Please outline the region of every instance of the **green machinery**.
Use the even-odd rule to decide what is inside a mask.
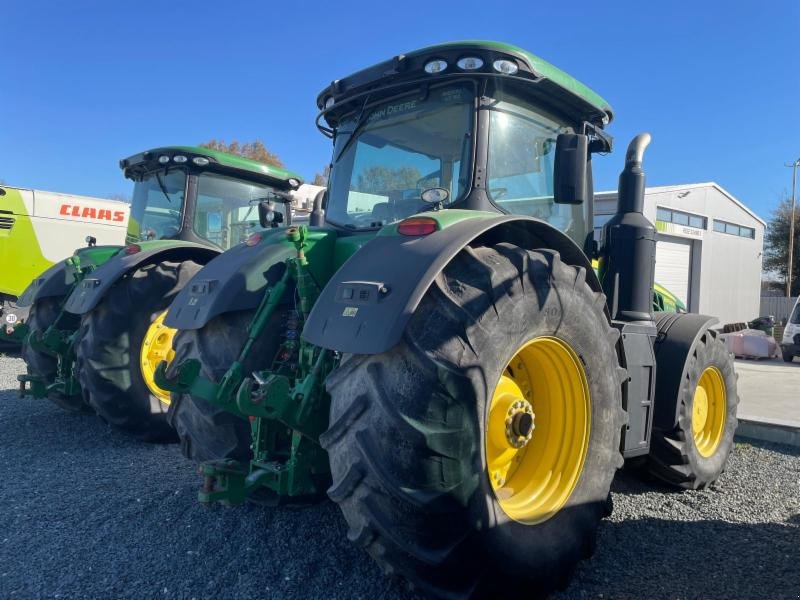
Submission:
[[[56,264],[34,280],[21,296],[18,304],[31,307],[29,320],[15,329],[13,336],[22,339],[28,374],[19,377],[22,394],[49,398],[68,410],[95,411],[108,422],[142,438],[156,440],[175,436],[165,419],[170,395],[156,387],[151,376],[158,361],[170,355],[173,331],[163,326],[163,314],[174,296],[199,268],[224,250],[243,241],[260,229],[258,204],[262,203],[279,216],[266,226],[277,225],[284,217],[275,205],[290,201],[289,193],[300,185],[300,179],[290,172],[251,160],[199,147],[177,146],[152,149],[119,161],[125,177],[135,182],[125,245],[97,245],[93,237],[87,237],[87,247],[76,250],[72,257]]]
[[[731,451],[738,399],[732,362],[706,316],[653,310],[655,228],[643,215],[645,133],[631,141],[619,181],[619,210],[605,226],[600,244],[593,238],[592,156],[611,151],[611,108],[601,96],[545,61],[515,46],[491,42],[456,42],[402,54],[334,82],[318,96],[319,129],[334,140],[328,196],[317,198],[309,225],[271,231],[212,260],[176,295],[164,322],[176,331],[173,360],[156,368],[156,385],[173,392],[170,416],[189,456],[203,460],[201,501],[235,504],[265,490],[285,499],[327,493],[340,507],[349,527],[348,537],[367,551],[387,573],[398,574],[419,590],[435,595],[545,593],[565,584],[578,561],[591,553],[614,473],[627,459],[643,462],[651,473],[678,487],[703,488],[718,478]]]

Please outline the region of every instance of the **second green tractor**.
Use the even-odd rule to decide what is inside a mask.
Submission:
[[[301,184],[293,173],[252,160],[199,147],[177,146],[156,148],[119,161],[125,177],[134,182],[126,245],[97,246],[90,237],[87,245],[65,261],[56,264],[34,280],[21,296],[18,304],[30,306],[30,318],[14,334],[23,340],[22,351],[29,373],[19,377],[23,394],[49,398],[68,410],[98,413],[106,422],[144,440],[159,441],[176,437],[166,418],[170,394],[157,386],[152,377],[158,361],[171,358],[174,331],[163,324],[167,307],[188,281],[211,259],[262,229],[258,212],[271,212],[267,227],[290,218],[289,194]]]

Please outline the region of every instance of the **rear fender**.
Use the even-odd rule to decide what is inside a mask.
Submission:
[[[709,316],[690,313],[658,312],[653,314],[658,331],[654,347],[656,362],[656,382],[653,427],[666,431],[673,429],[678,422],[680,386],[686,377],[687,358],[695,344],[717,319]]]
[[[570,238],[544,221],[516,215],[491,215],[476,212],[474,217],[464,218],[428,236],[385,235],[386,228],[354,255],[333,275],[315,304],[303,331],[304,340],[319,346],[346,353],[377,354],[388,350],[399,342],[412,314],[436,277],[465,246],[510,242],[527,249],[546,248],[559,251],[563,262],[585,268],[587,282],[593,290],[601,292],[602,288],[587,256]]]
[[[180,241],[170,241],[166,243],[160,241],[148,246],[147,241],[139,244],[143,249],[133,254],[120,253],[99,266],[80,282],[71,293],[65,305],[65,311],[76,314],[84,314],[95,308],[113,284],[127,274],[146,264],[158,263],[167,260],[175,261],[192,260],[204,265],[221,252],[217,250],[203,245]]]
[[[297,248],[287,239],[285,228],[268,235],[260,244],[253,246],[239,244],[212,260],[196,274],[175,298],[164,321],[167,326],[178,329],[200,329],[215,317],[224,313],[257,308],[263,298],[266,288],[276,283],[283,275],[287,259],[297,256]],[[305,251],[314,279],[322,284],[331,274],[336,234],[333,230],[309,229]]]
[[[17,300],[17,306],[22,307],[30,307],[39,299],[50,297],[62,297],[67,295],[71,290],[74,284],[74,279],[72,275],[72,269],[68,269],[64,260],[54,264],[33,280],[23,292]]]

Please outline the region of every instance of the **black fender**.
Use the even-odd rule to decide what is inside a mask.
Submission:
[[[297,256],[297,249],[287,237],[287,230],[279,228],[262,234],[265,239],[256,245],[239,244],[213,259],[200,270],[175,297],[164,321],[167,326],[184,330],[201,328],[215,317],[225,313],[257,308],[264,297],[266,289],[279,281],[284,274],[287,259]],[[337,234],[333,229],[325,230],[321,229],[309,230],[305,254],[315,281],[325,282],[331,271]]]
[[[201,328],[216,316],[228,312],[256,308],[262,300],[265,288],[277,282],[283,274],[286,259],[296,255],[296,250],[282,244],[271,244],[251,247],[241,243],[213,259],[198,272],[177,295],[171,304],[164,322],[169,327],[184,330]]]
[[[346,353],[377,354],[388,350],[399,342],[410,318],[435,278],[465,246],[509,242],[528,249],[545,248],[559,251],[562,259],[569,264],[585,268],[587,282],[594,291],[602,292],[602,288],[587,256],[567,235],[542,220],[516,215],[481,216],[460,221],[426,236],[378,236],[366,244],[343,265],[328,282],[314,306],[303,330],[303,339],[318,346]]]
[[[191,259],[201,264],[205,264],[220,253],[219,250],[198,244],[183,242],[176,242],[176,247],[159,247],[145,250],[132,254],[121,253],[116,255],[106,262],[99,266],[80,282],[71,293],[65,304],[64,310],[74,314],[85,314],[95,307],[114,283],[127,274],[146,264],[158,263],[167,260],[179,261]]]
[[[686,370],[687,360],[694,345],[717,319],[710,316],[690,313],[654,312],[654,318],[657,329],[657,335],[654,347],[656,362],[656,384],[654,396],[653,427],[663,430],[672,430],[678,422],[678,400],[681,383],[687,375]]]
[[[18,307],[30,307],[38,300],[42,298],[60,296],[66,296],[71,290],[74,284],[74,278],[71,271],[67,269],[67,264],[63,260],[54,264],[33,280],[23,292],[18,299],[16,303]]]

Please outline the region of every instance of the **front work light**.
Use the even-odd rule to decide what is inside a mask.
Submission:
[[[183,163],[187,162],[187,157],[183,155],[177,155],[173,157],[174,162],[179,163]]]
[[[335,102],[334,98],[333,96],[329,96],[325,101],[324,106],[325,110],[333,106]]]
[[[494,60],[493,67],[497,72],[507,75],[515,75],[518,71],[518,65],[510,60],[502,59]]]
[[[208,165],[210,161],[207,158],[198,156],[192,159],[193,163],[199,166],[204,166]]]
[[[425,72],[430,74],[434,74],[442,72],[446,70],[448,65],[446,61],[439,59],[435,59],[425,64],[424,68]]]
[[[165,155],[161,155],[158,159],[158,161],[160,164],[164,164],[168,163],[170,159],[169,156]]]
[[[465,70],[475,70],[479,69],[484,65],[483,60],[477,57],[465,57],[457,60],[457,65],[460,69]]]

